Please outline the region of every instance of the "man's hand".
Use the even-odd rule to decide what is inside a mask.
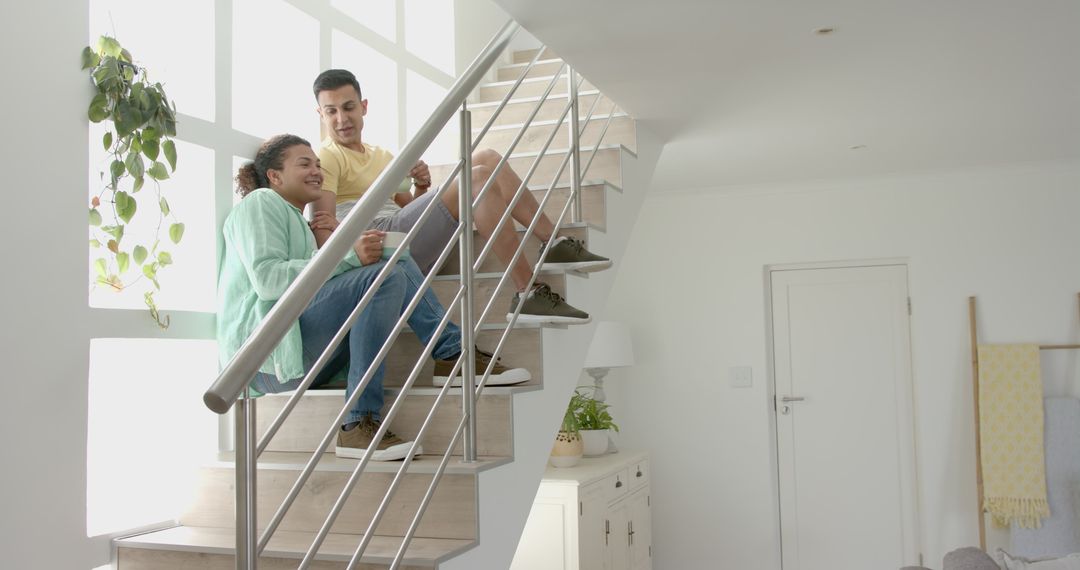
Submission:
[[[309,222],[309,226],[313,232],[317,230],[326,230],[332,233],[338,227],[339,223],[334,215],[323,211],[316,211],[314,214],[314,219]]]
[[[432,182],[431,175],[428,165],[420,159],[409,172],[409,176],[414,180],[414,183],[418,190],[425,190],[430,187]]]
[[[378,230],[366,230],[354,244],[354,249],[362,265],[369,265],[379,260],[382,256],[382,249],[385,232]]]

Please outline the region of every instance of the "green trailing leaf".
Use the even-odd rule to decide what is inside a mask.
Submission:
[[[160,139],[160,132],[152,127],[148,127],[144,129],[143,128],[141,136],[144,144],[149,140],[154,140],[156,141]]]
[[[99,211],[95,208],[89,208],[89,226],[100,226],[102,222],[102,217]]]
[[[90,247],[96,249],[100,248],[102,244],[99,240],[95,239],[90,239],[89,242]]]
[[[164,153],[165,157],[169,164],[172,171],[175,171],[176,167],[176,161],[177,159],[175,145],[172,140],[166,140],[161,146]]]
[[[86,46],[82,52],[82,69],[89,69],[95,67],[100,62],[100,58],[95,51],[88,46]]]
[[[142,267],[142,271],[145,276],[152,281],[156,289],[160,289],[160,285],[156,277],[157,270],[158,266],[157,263],[151,263],[149,264],[144,264]]]
[[[101,229],[102,231],[111,236],[118,241],[122,240],[124,233],[124,226],[116,225],[112,225],[108,226],[102,226]]]
[[[120,178],[123,174],[125,170],[125,165],[122,161],[118,160],[113,160],[110,166],[110,171],[112,178],[114,182]]]
[[[129,149],[132,153],[140,153],[142,150],[142,143],[138,136],[138,132],[136,130],[129,139],[130,140]]]
[[[111,148],[113,141],[113,135],[111,131],[107,131],[103,136],[103,140],[102,141],[104,149],[107,151]]]
[[[117,131],[117,135],[123,138],[133,133],[142,123],[142,119],[137,110],[127,100],[122,100],[118,102],[113,114],[114,123]]]
[[[95,260],[94,265],[97,275],[101,278],[105,278],[107,274],[107,266],[105,258],[99,258]]]
[[[163,216],[168,216],[171,210],[167,201],[165,197],[161,197],[159,201],[159,205]]]
[[[116,257],[117,259],[118,269],[121,274],[127,271],[129,264],[129,254],[125,252],[119,252]]]
[[[162,251],[158,253],[158,263],[163,267],[172,264],[173,262],[171,255],[167,252]]]
[[[98,123],[106,119],[109,115],[108,108],[109,104],[108,97],[103,93],[98,93],[93,98],[88,109],[88,117],[91,122]],[[106,146],[106,150],[111,145],[111,141],[110,144]]]
[[[109,240],[106,245],[107,249],[114,253],[114,254],[119,252],[119,245],[118,241],[114,239],[115,240]]]
[[[125,164],[127,171],[136,179],[143,177],[144,171],[144,163],[140,154],[133,149],[131,153],[128,154]]]
[[[183,223],[174,223],[170,225],[169,232],[169,236],[171,240],[174,244],[179,244],[183,236],[185,227]]]
[[[134,248],[132,256],[134,260],[137,265],[142,265],[146,258],[148,253],[145,247],[139,245]]]
[[[148,138],[142,141],[142,152],[150,161],[156,161],[159,155],[159,140],[152,138]]]
[[[117,214],[125,223],[129,223],[137,210],[137,203],[135,198],[123,191],[118,191],[115,196],[115,202]]]
[[[108,36],[100,36],[97,43],[97,52],[104,55],[115,58],[121,55],[122,47],[116,39]]]
[[[146,172],[150,177],[156,180],[164,180],[169,178],[169,175],[165,167],[165,165],[158,161],[154,161],[151,166]]]
[[[133,185],[133,193],[136,193],[140,191],[144,185],[145,181],[144,177],[140,176],[140,177],[136,178]]]

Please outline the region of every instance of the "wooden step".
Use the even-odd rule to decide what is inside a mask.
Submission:
[[[416,533],[417,537],[464,539],[476,539],[476,473],[481,465],[492,465],[495,461],[482,459],[475,464],[466,464],[456,458],[454,467],[442,477]],[[322,458],[278,528],[283,531],[317,532],[359,460],[339,458],[328,452]],[[180,519],[181,525],[197,527],[228,527],[234,524],[235,472],[233,454],[224,454],[221,461],[200,471],[194,499]],[[370,462],[331,529],[334,533],[363,534],[402,463],[398,462]],[[265,452],[259,460],[257,484],[258,496],[257,512],[259,529],[263,529],[277,510],[310,457],[309,453]],[[422,456],[413,460],[376,531],[377,535],[404,536],[431,481],[438,459],[428,456]]]
[[[496,125],[523,123],[529,116],[537,105],[539,97],[530,98],[516,98],[505,106],[496,120]],[[593,110],[593,118],[604,118],[614,106],[614,102],[595,91],[580,91],[579,96],[579,111],[581,120],[584,121],[595,99],[599,97],[600,101]],[[534,121],[556,120],[561,114],[563,109],[567,104],[568,96],[564,93],[559,95],[551,95],[541,106]],[[472,104],[469,108],[472,113],[472,124],[477,127],[483,127],[497,108],[498,102]]]
[[[557,59],[538,60],[526,77],[528,78],[545,76],[550,77],[558,71],[563,64],[563,60]],[[497,71],[497,81],[513,81],[519,78],[531,59],[525,62],[506,65],[499,67]]]
[[[584,241],[588,247],[588,239],[587,224],[583,223],[565,224],[559,231],[559,235],[569,236]],[[502,273],[507,267],[505,263],[494,254],[490,254],[478,270],[478,273]],[[531,267],[538,260],[541,241],[535,236],[530,236],[526,242],[523,253]],[[460,275],[458,250],[454,250],[448,257],[446,263],[438,269],[438,275]],[[557,208],[555,215],[562,209],[569,193],[564,191],[562,195],[562,201],[556,200],[557,196],[552,197],[545,208],[546,212],[550,208]],[[486,243],[486,238],[474,232],[474,252],[480,252]],[[524,230],[518,227],[517,231],[519,238],[524,234]],[[554,222],[556,218],[554,214],[550,219]]]
[[[333,419],[339,412],[345,401],[344,390],[315,390],[305,394],[269,445],[266,451],[297,452],[312,452],[321,440]],[[477,416],[479,429],[477,450],[479,455],[489,457],[512,457],[512,395],[508,393],[484,392],[477,402]],[[457,388],[448,393],[441,403],[421,444],[426,454],[441,455],[445,450],[462,416],[461,389]],[[435,396],[409,393],[401,410],[391,423],[389,428],[403,438],[414,438],[435,401]],[[286,403],[288,394],[263,396],[257,400],[257,433],[261,434]],[[462,455],[460,442],[453,455]],[[394,399],[387,397],[385,412]]]
[[[503,273],[477,273],[474,282],[475,296],[473,321],[480,318],[482,312],[489,301]],[[516,291],[512,279],[508,278],[506,282],[499,290],[495,296],[495,301],[484,322],[485,324],[506,325],[506,316]],[[453,275],[437,277],[432,286],[440,300],[445,307],[453,299],[460,287],[460,277]],[[565,273],[559,272],[544,273],[539,279],[550,286],[554,292],[566,297]],[[452,318],[456,318],[459,312],[454,310]]]
[[[479,102],[501,101],[516,81],[499,81],[479,85]],[[536,97],[543,94],[551,80],[550,76],[525,79],[514,93],[514,98]],[[568,93],[568,83],[565,72],[563,73],[552,90],[552,94]],[[579,91],[588,91],[597,89],[587,80],[579,86]]]
[[[231,528],[191,527],[182,526],[117,540],[118,570],[231,570],[235,568],[235,531]],[[259,568],[263,570],[279,570],[294,569],[314,539],[314,533],[291,531],[275,533],[259,561]],[[439,563],[475,546],[475,540],[424,538],[413,539],[406,551],[404,567],[412,570],[436,568]],[[329,534],[323,544],[314,564],[309,567],[313,570],[334,570],[345,569],[362,537],[354,534]],[[394,536],[375,536],[366,550],[359,568],[369,570],[386,568],[393,559],[401,543],[401,538]]]
[[[601,179],[618,186],[622,185],[621,159],[623,147],[619,145],[602,145],[598,150],[592,164],[583,174],[583,179]],[[540,162],[535,172],[528,182],[529,186],[550,184],[557,170],[565,158],[567,151],[566,146],[549,149]],[[515,152],[508,161],[509,165],[518,175],[523,177],[535,160],[538,152]],[[453,170],[453,165],[435,165],[430,167],[433,180],[440,183],[446,179]],[[595,147],[583,147],[581,151],[581,167],[584,168]],[[571,177],[569,161],[559,179],[559,183],[568,183]]]
[[[620,144],[636,152],[636,133],[635,120],[624,114],[614,115],[605,133],[603,128],[607,122],[607,116],[596,116],[585,125],[580,145],[584,147],[593,147],[599,143],[609,145]],[[525,132],[515,148],[515,152],[540,151],[557,124],[553,121],[534,121]],[[522,124],[512,124],[490,129],[479,143],[482,148],[491,148],[502,154],[506,153],[510,145],[521,130]],[[558,125],[558,129],[551,143],[552,147],[569,147],[569,119]],[[479,127],[473,134],[479,134]],[[599,138],[603,132],[603,140]]]
[[[512,55],[512,61],[515,63],[529,62],[541,48],[536,48],[532,49],[514,51]],[[541,58],[544,59],[557,59],[558,57],[550,48],[544,47],[544,52]]]

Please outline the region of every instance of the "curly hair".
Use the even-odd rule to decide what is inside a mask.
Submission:
[[[263,143],[256,154],[254,161],[244,164],[239,170],[235,178],[237,185],[237,192],[242,198],[258,188],[269,188],[270,184],[266,174],[269,169],[279,170],[283,168],[283,160],[285,152],[290,148],[297,145],[311,146],[308,141],[298,136],[289,134],[285,134],[272,137]]]

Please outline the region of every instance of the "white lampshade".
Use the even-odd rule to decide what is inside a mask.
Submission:
[[[584,368],[610,368],[630,366],[634,365],[634,359],[631,336],[629,329],[625,324],[617,322],[600,321],[596,329],[585,361]]]

